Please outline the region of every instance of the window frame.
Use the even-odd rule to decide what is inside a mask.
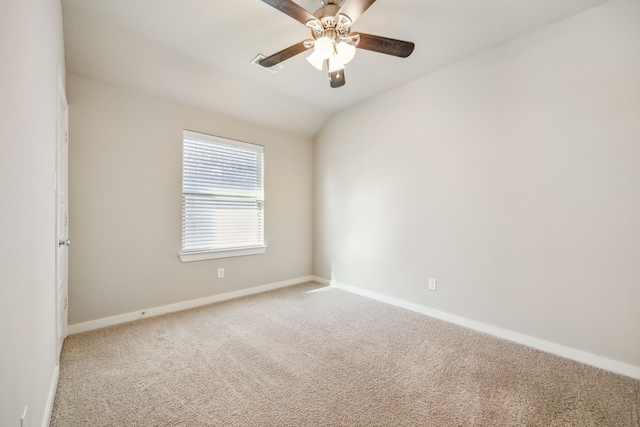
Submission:
[[[182,262],[188,262],[233,257],[263,254],[267,250],[265,231],[265,218],[264,189],[265,185],[264,178],[264,146],[231,139],[188,130],[183,130],[182,145],[182,153],[181,208],[181,251],[178,256]],[[262,205],[262,214],[261,218],[262,234],[262,244],[258,245],[231,247],[214,249],[196,250],[184,250],[185,210],[185,206],[184,202],[185,194],[184,186],[185,180],[185,139],[190,139],[198,141],[226,146],[233,146],[247,148],[261,153],[260,158],[261,163],[260,168],[261,173],[262,195],[261,201]],[[242,197],[238,195],[234,197]]]

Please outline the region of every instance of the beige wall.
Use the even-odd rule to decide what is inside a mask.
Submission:
[[[640,367],[640,4],[635,0],[617,0],[540,30],[387,93],[333,118],[316,141],[316,203],[315,274],[337,281],[628,364]],[[438,278],[438,292],[427,291],[428,277]]]
[[[277,282],[309,276],[312,269],[312,143],[310,139],[241,122],[203,111],[121,90],[69,75],[68,80],[68,96],[70,111],[70,230],[69,324],[73,324]],[[178,256],[181,246],[181,203],[182,129],[196,131],[265,145],[265,233],[268,246],[266,254],[187,263],[181,263]],[[225,279],[217,279],[218,267],[225,267]]]
[[[0,9],[0,234],[0,323],[2,327],[0,354],[0,426],[19,426],[25,405],[30,426],[40,426],[48,416],[51,386],[55,386],[56,347],[55,316],[55,205],[53,186],[56,150],[58,67],[64,77],[64,63],[61,6],[59,1],[51,0],[4,0]]]

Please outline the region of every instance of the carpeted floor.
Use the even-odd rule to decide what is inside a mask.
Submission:
[[[51,426],[457,426],[640,426],[640,381],[600,370],[336,289],[312,283],[73,336],[65,341]]]

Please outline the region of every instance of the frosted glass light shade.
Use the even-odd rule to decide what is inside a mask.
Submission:
[[[329,58],[329,65],[328,65],[330,73],[335,72],[341,70],[345,68],[343,63],[338,55],[334,55]]]
[[[356,47],[353,45],[342,40],[336,47],[337,53],[340,59],[343,64],[347,64],[354,58],[356,51]]]
[[[322,59],[329,59],[334,53],[334,45],[332,39],[326,36],[318,38],[315,42],[314,49],[314,53],[318,54]]]
[[[325,60],[318,53],[314,51],[313,53],[306,58],[309,63],[317,69],[321,71],[322,71]]]

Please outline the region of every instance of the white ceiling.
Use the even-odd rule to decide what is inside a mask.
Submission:
[[[310,32],[305,26],[259,0],[63,0],[67,71],[77,76],[266,126],[313,137],[332,115],[389,89],[411,81],[525,34],[603,3],[608,0],[379,0],[370,7],[353,26],[352,30],[414,42],[417,48],[406,60],[361,49],[346,69],[346,86],[336,89],[330,89],[326,72],[320,72],[307,63],[305,53],[285,61],[283,70],[274,74],[249,63],[258,54],[269,55],[310,37]],[[297,0],[298,4],[313,13],[321,5],[319,0]]]

